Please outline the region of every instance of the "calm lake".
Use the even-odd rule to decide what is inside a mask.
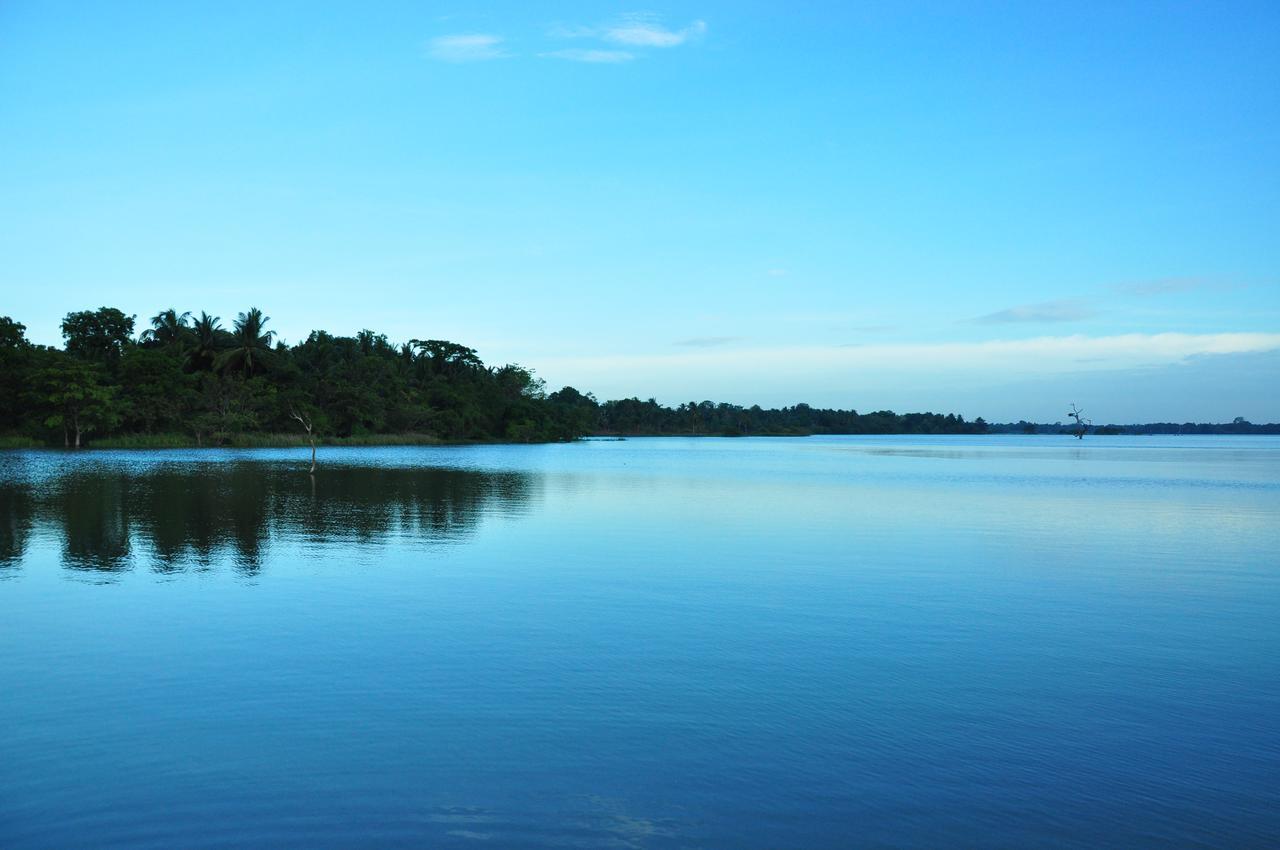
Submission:
[[[0,847],[714,847],[1259,847],[1280,845],[1280,439],[1224,437],[910,437],[638,439],[541,446],[321,449],[317,476],[306,475],[307,451],[0,452]]]

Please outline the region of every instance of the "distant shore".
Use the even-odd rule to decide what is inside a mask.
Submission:
[[[801,438],[816,436],[1013,436],[1074,437],[1068,430],[1045,430],[1036,432],[993,429],[985,434],[924,434],[917,432],[887,432],[854,434],[776,433],[731,434],[685,433],[608,433],[588,434],[574,440],[546,441],[516,441],[500,439],[446,439],[433,435],[420,433],[331,436],[317,438],[317,445],[323,447],[469,446],[482,445],[545,445],[553,442],[598,441],[620,441],[632,438],[742,437]],[[87,441],[81,448],[107,450],[305,448],[310,446],[305,435],[285,433],[255,434],[231,434],[221,441],[198,440],[189,434],[153,434],[115,435]],[[1149,437],[1178,436],[1243,436],[1280,434],[1280,424],[1265,429],[1246,432],[1222,430],[1151,431],[1120,429],[1091,431],[1086,437],[1109,436]],[[64,448],[24,436],[0,436],[0,450]]]

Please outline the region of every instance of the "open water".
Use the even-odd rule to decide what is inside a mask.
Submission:
[[[541,446],[321,449],[319,473],[307,476],[305,451],[0,452],[0,848],[357,847],[1280,847],[1280,439],[978,436],[624,440]]]

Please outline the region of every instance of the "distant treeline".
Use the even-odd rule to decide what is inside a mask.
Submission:
[[[902,433],[945,434],[986,433],[987,426],[981,417],[969,422],[954,414],[915,413],[897,414],[891,411],[879,411],[863,414],[850,410],[818,409],[805,404],[779,409],[746,408],[725,403],[716,404],[709,401],[685,404],[675,408],[664,407],[652,399],[645,401],[633,398],[606,402],[598,406],[596,433],[624,435],[731,435],[883,434]]]
[[[1280,434],[1280,423],[1255,424],[1238,417],[1229,423],[1151,423],[1141,424],[1089,426],[1086,433],[1100,435],[1204,435],[1209,434],[1232,435],[1257,435]],[[1055,423],[1050,424],[1020,421],[1015,423],[992,423],[988,425],[989,433],[1052,434],[1073,434],[1076,427],[1074,423],[1069,424]]]
[[[762,435],[924,433],[982,433],[987,424],[951,415],[816,409],[804,404],[776,410],[699,401],[670,407],[634,398],[602,402],[569,386],[550,393],[532,371],[517,364],[487,367],[472,348],[444,340],[414,339],[399,345],[368,329],[348,338],[316,330],[298,344],[286,345],[267,327],[270,319],[255,308],[240,314],[228,329],[217,316],[163,310],[136,334],[134,318],[112,307],[68,313],[61,324],[63,349],[31,344],[23,324],[0,316],[0,444],[81,445],[93,440],[106,445],[242,445],[287,443],[289,434],[302,441],[300,420],[310,421],[322,437],[356,443],[496,440],[524,442],[569,440],[588,435]]]

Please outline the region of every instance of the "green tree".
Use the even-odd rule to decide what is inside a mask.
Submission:
[[[200,394],[196,413],[189,424],[201,445],[207,437],[217,444],[223,442],[232,435],[257,430],[270,413],[275,401],[275,388],[258,378],[246,380],[231,374],[208,374],[201,377]]]
[[[19,398],[27,382],[32,347],[25,337],[25,326],[6,316],[0,316],[0,431],[15,431],[22,423],[24,412]]]
[[[409,341],[420,353],[432,373],[436,374],[454,376],[483,369],[483,364],[475,350],[462,345],[444,340],[415,340]]]
[[[103,307],[93,311],[80,311],[67,314],[61,325],[62,334],[65,340],[65,350],[74,356],[102,364],[113,371],[124,351],[130,345],[134,329],[135,316],[127,316],[115,308]]]
[[[191,312],[184,312],[180,314],[173,308],[168,308],[150,319],[152,327],[142,332],[141,339],[144,345],[155,347],[163,347],[180,343],[186,342],[191,330],[187,323]]]
[[[119,408],[114,387],[107,385],[101,366],[82,362],[55,352],[51,361],[38,370],[33,377],[30,390],[33,405],[43,416],[42,422],[45,428],[62,429],[64,446],[81,447],[83,435],[90,432],[111,430],[119,421]]]
[[[191,328],[191,343],[186,352],[184,360],[184,367],[188,372],[212,371],[215,367],[219,354],[228,344],[228,334],[221,328],[220,317],[211,316],[202,310],[200,318],[194,322]]]
[[[26,326],[7,316],[0,316],[0,350],[16,350],[29,348],[30,344],[25,337]]]
[[[196,403],[195,376],[184,372],[181,366],[182,360],[176,348],[147,348],[137,347],[125,353],[120,366],[122,424],[126,430],[153,433],[158,431],[169,432],[185,430],[185,417]]]
[[[255,307],[237,316],[231,336],[231,346],[217,357],[216,367],[220,372],[238,372],[248,377],[268,366],[272,359],[272,341],[275,332],[264,330],[269,318],[263,315],[261,310]]]

